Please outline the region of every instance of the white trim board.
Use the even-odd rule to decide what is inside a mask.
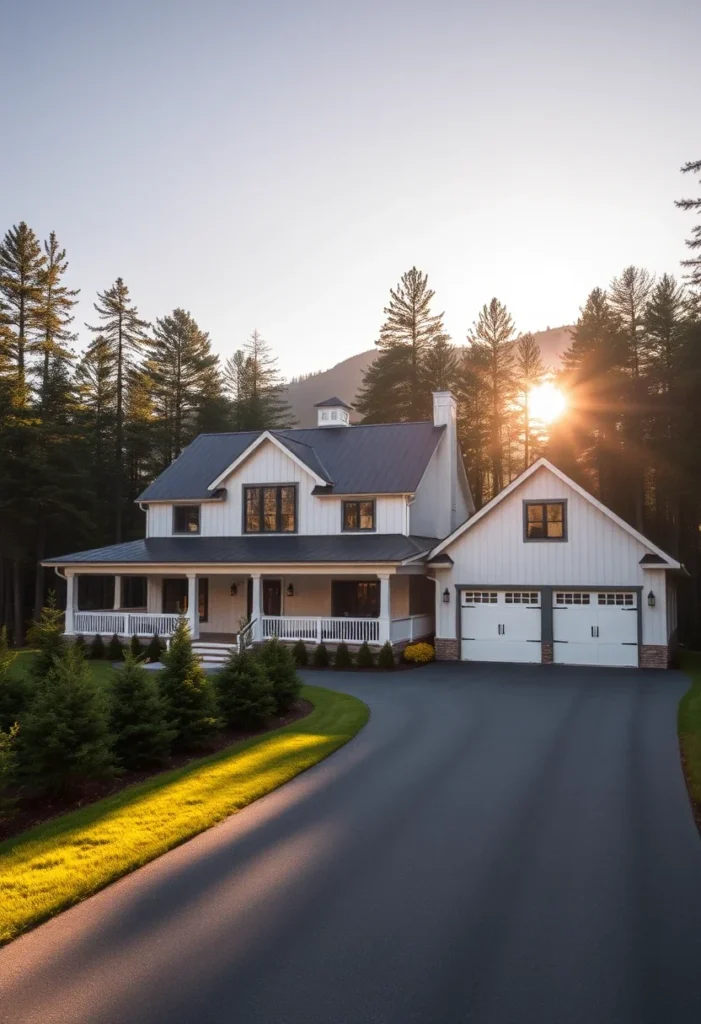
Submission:
[[[321,477],[315,472],[270,431],[266,429],[207,487],[209,491],[215,490],[251,455],[265,442],[269,441],[311,477],[318,485],[326,487],[330,485],[330,481]]]
[[[664,560],[664,564],[650,566],[650,568],[667,569],[682,569],[681,564],[659,548],[559,469],[546,458],[541,457],[508,485],[470,518],[455,530],[430,552],[428,561],[440,554],[464,533],[491,512],[495,507],[516,490],[540,469],[545,468],[610,519],[617,525],[647,548],[651,552],[656,554]]]

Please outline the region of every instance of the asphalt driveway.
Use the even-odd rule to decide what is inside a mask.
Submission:
[[[0,951],[0,1017],[9,1024],[88,1022],[92,1024],[250,1024],[413,1024],[697,1024],[701,1018],[701,842],[690,812],[679,764],[675,730],[676,703],[688,684],[678,673],[529,666],[441,666],[389,676],[309,673],[309,681],[352,692],[371,705],[371,723],[349,746],[282,789]]]

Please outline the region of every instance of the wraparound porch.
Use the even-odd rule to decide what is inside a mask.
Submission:
[[[376,573],[354,571],[310,572],[282,567],[278,572],[266,565],[266,573],[229,571],[163,572],[144,574],[110,574],[67,570],[66,634],[151,637],[155,631],[164,638],[172,634],[180,614],[187,617],[193,638],[229,644],[250,620],[252,640],[260,642],[273,636],[292,641],[359,644],[365,641],[378,647],[388,640],[397,645],[433,634],[433,584],[417,571]],[[140,607],[124,607],[126,597],[139,600]],[[100,607],[94,607],[95,596],[112,598]]]

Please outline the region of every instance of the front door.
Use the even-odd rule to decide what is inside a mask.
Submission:
[[[261,580],[263,603],[263,614],[266,616],[280,616],[282,613],[282,580],[278,578],[276,579],[265,579]],[[249,622],[253,614],[253,581],[249,576],[247,588],[247,612]]]
[[[265,616],[280,616],[282,613],[282,581],[279,579],[262,579],[263,612]]]

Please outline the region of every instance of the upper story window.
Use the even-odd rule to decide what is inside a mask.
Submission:
[[[244,533],[293,533],[297,531],[296,485],[277,485],[275,486],[244,486]]]
[[[526,501],[524,505],[524,540],[563,541],[567,539],[566,532],[566,501],[539,502],[535,501]]]
[[[344,531],[370,531],[375,530],[375,504],[374,500],[362,501],[344,501],[342,504],[342,526]]]
[[[198,534],[200,531],[200,505],[175,505],[173,508],[173,534]]]

